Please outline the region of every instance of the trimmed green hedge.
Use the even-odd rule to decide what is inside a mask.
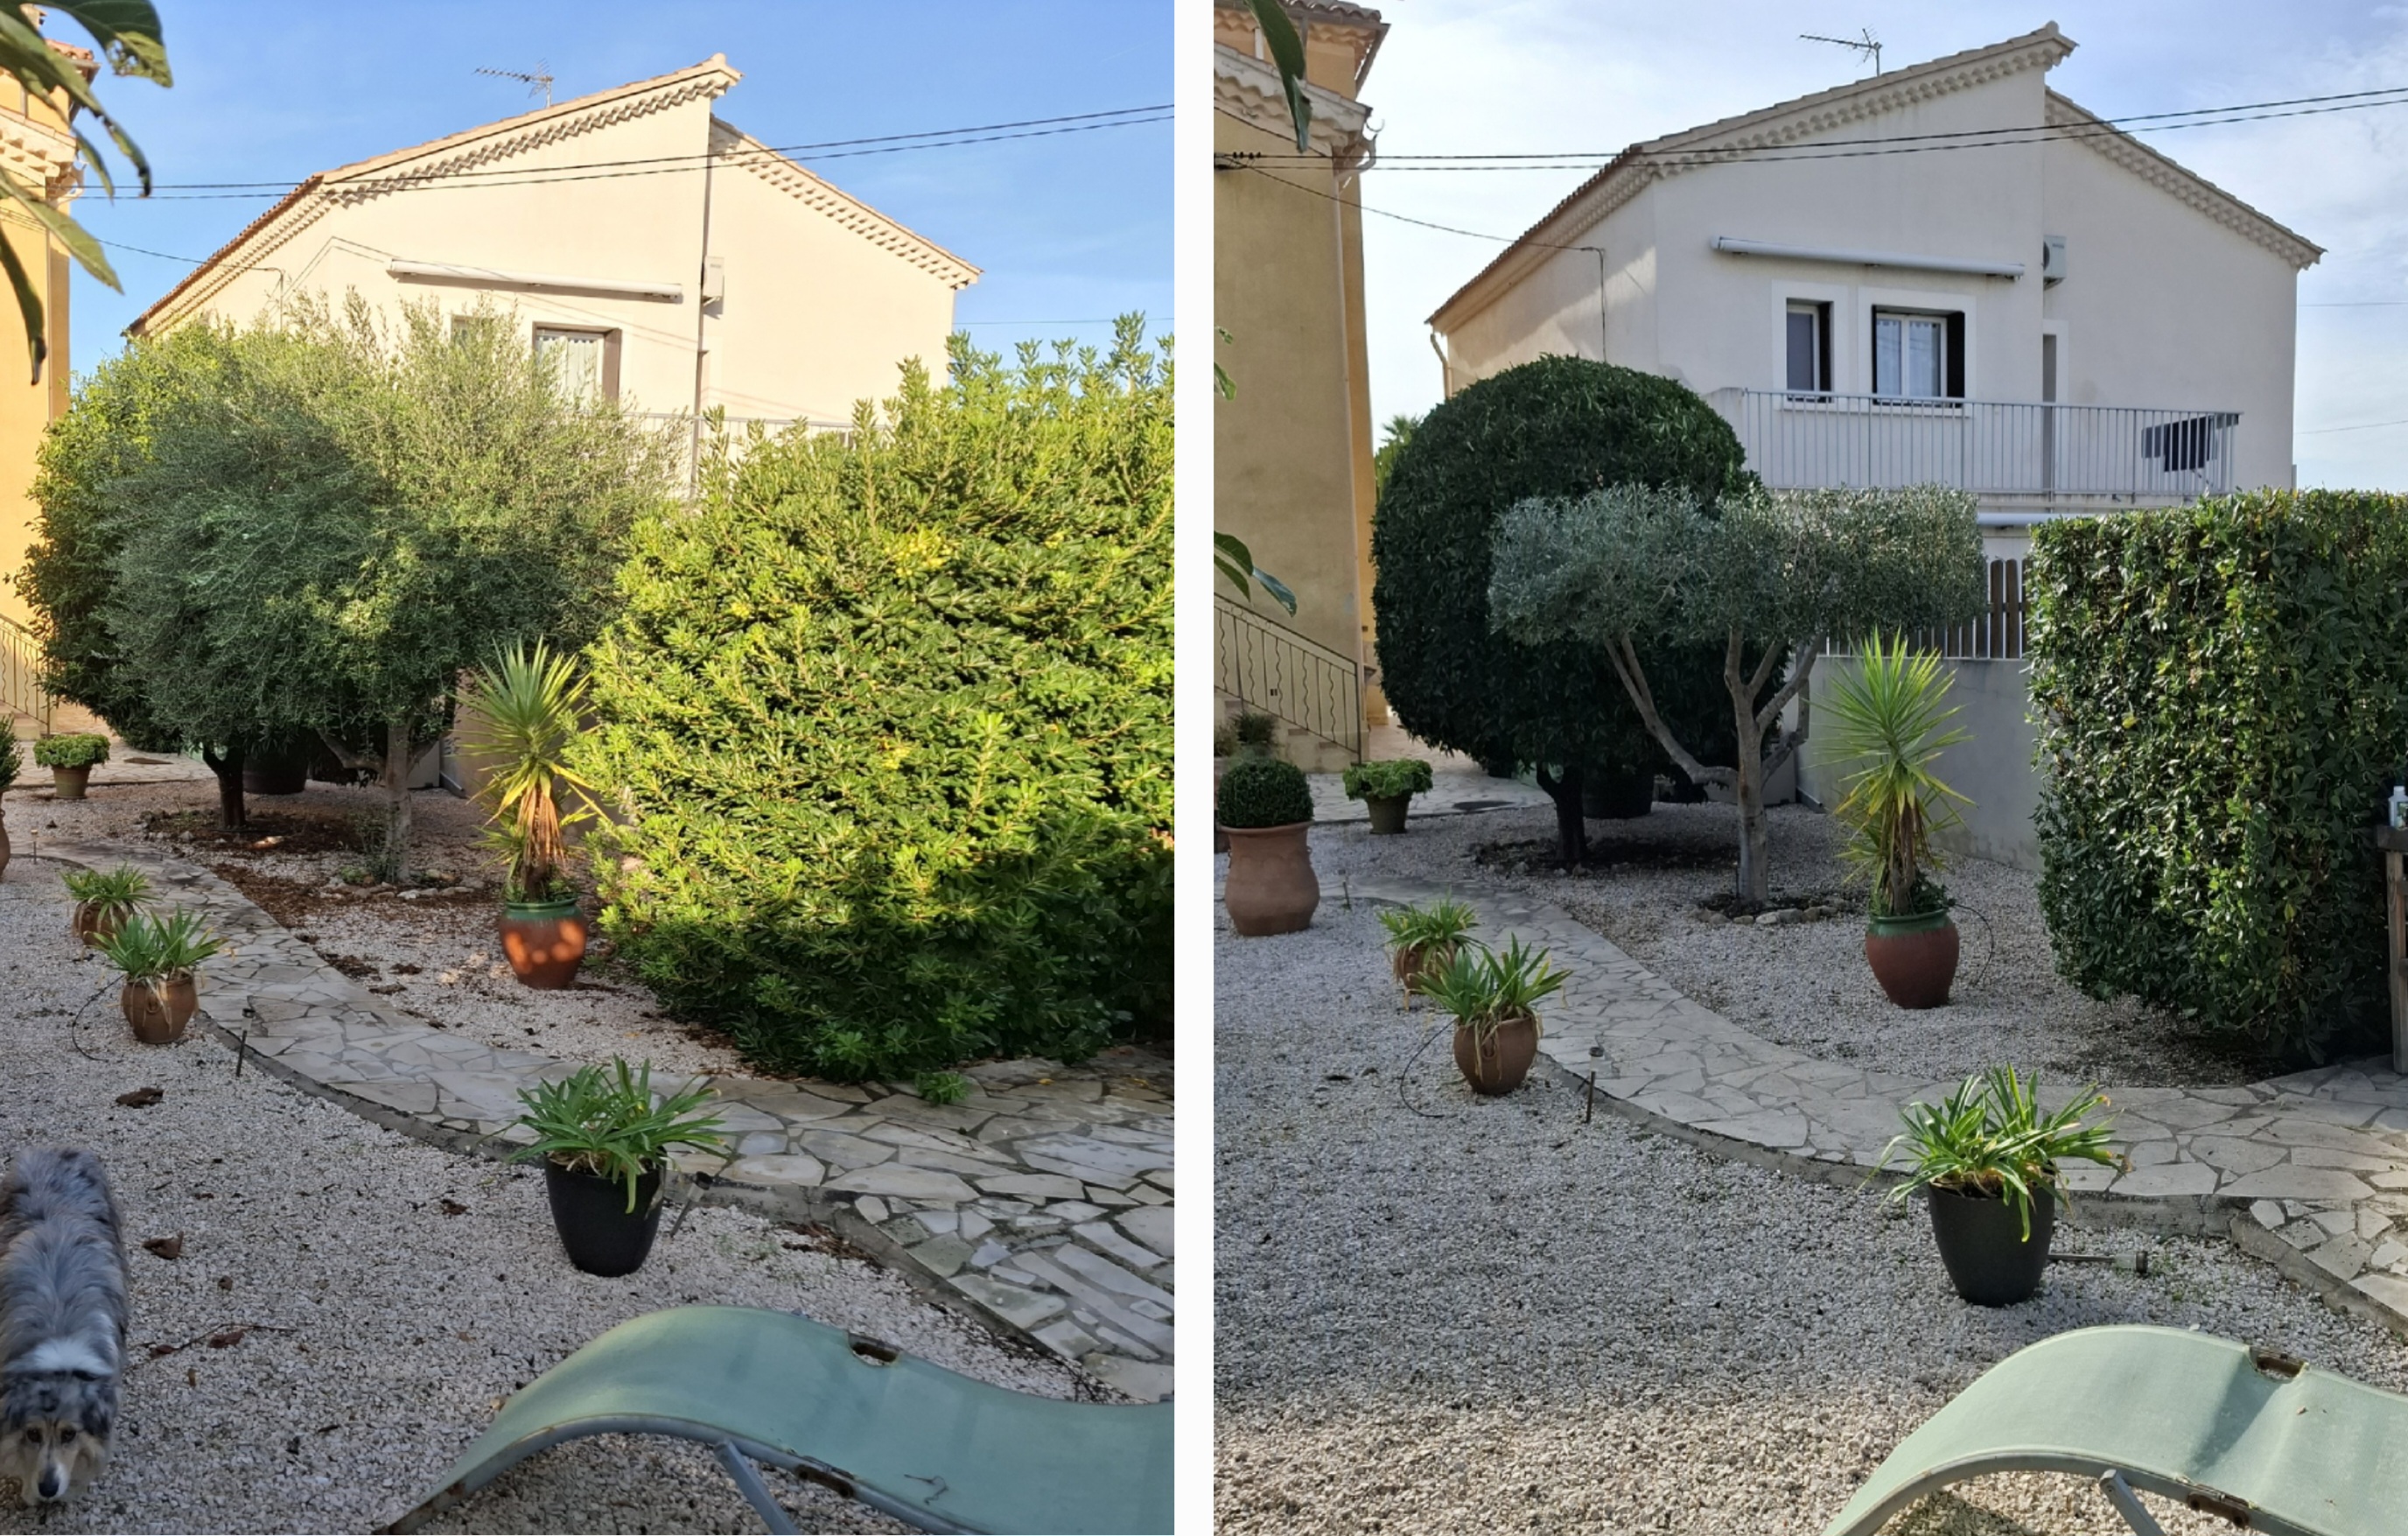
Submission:
[[[1242,757],[1227,766],[1216,789],[1216,818],[1221,826],[1244,829],[1282,826],[1313,820],[1313,807],[1309,783],[1300,768],[1284,761],[1265,757]]]
[[[843,1078],[904,1077],[988,1055],[1086,1057],[1119,1034],[1159,1028],[1168,1012],[1172,725],[1172,425],[1170,371],[1125,321],[1114,349],[1005,366],[957,343],[949,386],[907,365],[901,395],[845,437],[782,435],[710,468],[703,501],[641,525],[620,583],[624,610],[589,652],[599,727],[581,743],[576,767],[618,800],[630,820],[605,835],[603,927],[674,1012],[727,1029],[758,1064]]]
[[[2040,772],[2041,898],[2062,973],[2094,997],[2128,994],[2196,1019],[2202,1031],[2303,1060],[2376,1045],[2387,1016],[2384,959],[2386,917],[2378,858],[2368,840],[2408,746],[2408,498],[2371,493],[2265,491],[2177,510],[2046,524],[2035,536],[2029,646]]]

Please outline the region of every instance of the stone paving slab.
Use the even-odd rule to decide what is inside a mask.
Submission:
[[[727,1074],[710,1079],[740,1156],[722,1173],[718,1157],[679,1157],[680,1166],[749,1186],[849,1205],[942,1283],[1140,1401],[1170,1395],[1175,1357],[1172,1099],[1162,1084],[1035,1059],[970,1066],[971,1093],[956,1105],[927,1104],[905,1084],[794,1083]],[[37,856],[94,868],[130,863],[150,875],[164,905],[194,908],[233,950],[203,970],[200,1001],[205,1017],[284,1070],[445,1131],[513,1140],[519,1089],[574,1070],[577,1064],[465,1040],[390,1007],[325,963],[315,951],[211,872],[136,843],[45,841]]]
[[[2262,1228],[2373,1307],[2398,1331],[2408,1336],[2408,1080],[2379,1060],[2329,1066],[2237,1088],[2107,1087],[2128,1171],[2079,1163],[2067,1170],[2069,1185],[2085,1197],[2190,1210]],[[1687,1128],[1785,1156],[1871,1170],[1899,1127],[1899,1109],[1909,1101],[1935,1102],[1955,1086],[1813,1057],[1755,1035],[1695,1002],[1557,906],[1494,889],[1379,878],[1352,886],[1355,898],[1409,905],[1453,895],[1479,911],[1479,938],[1500,948],[1511,937],[1549,953],[1569,979],[1542,1014],[1541,1054],[1579,1078],[1595,1071],[1598,1090]],[[2083,1084],[2043,1084],[2042,1103],[2061,1107]]]

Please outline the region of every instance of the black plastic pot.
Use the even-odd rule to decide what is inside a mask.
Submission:
[[[618,1180],[570,1170],[548,1161],[545,1166],[548,1194],[556,1227],[570,1262],[580,1270],[606,1277],[631,1273],[642,1265],[654,1241],[662,1213],[660,1169],[652,1170],[638,1179],[635,1213],[628,1213],[625,1184]]]
[[[1954,1286],[1965,1300],[1982,1306],[2006,1306],[2028,1299],[2038,1288],[2048,1256],[2054,1225],[2054,1197],[2043,1188],[2033,1191],[2029,1239],[2023,1239],[2017,1210],[2003,1198],[1970,1196],[1932,1186],[1927,1189],[1936,1243]]]
[[[1591,768],[1584,777],[1582,796],[1584,816],[1590,819],[1631,819],[1646,815],[1652,811],[1656,777],[1652,769],[1616,774]]]
[[[1405,833],[1412,794],[1391,797],[1366,797],[1364,801],[1369,816],[1370,833],[1378,835],[1399,835]]]

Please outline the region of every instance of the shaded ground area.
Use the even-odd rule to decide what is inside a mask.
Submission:
[[[498,1400],[617,1321],[663,1306],[704,1300],[794,1309],[999,1384],[1067,1398],[1095,1390],[1071,1368],[922,1301],[896,1275],[844,1253],[824,1234],[724,1208],[698,1210],[636,1276],[606,1281],[570,1269],[554,1238],[538,1173],[442,1152],[380,1128],[254,1069],[236,1079],[233,1054],[197,1034],[176,1047],[140,1047],[115,1012],[115,985],[66,934],[67,904],[52,865],[21,856],[0,880],[0,1113],[15,1146],[62,1141],[100,1149],[130,1224],[135,1357],[114,1465],[64,1520],[0,1501],[0,1529],[366,1529],[398,1515],[489,1420]],[[649,1441],[596,1441],[546,1454],[454,1511],[437,1529],[460,1530],[754,1530],[758,1523],[708,1455]],[[765,1473],[804,1529],[900,1529],[804,1482]],[[116,1096],[148,1086],[162,1092],[147,1108],[120,1107]],[[138,1246],[167,1236],[182,1240],[173,1261]],[[24,810],[11,794],[7,811],[22,854]]]
[[[1240,941],[1216,913],[1216,1514],[1228,1531],[1520,1529],[1776,1533],[1818,1531],[1890,1447],[1991,1363],[2046,1334],[2092,1324],[2148,1321],[2270,1343],[2394,1392],[2408,1387],[2408,1345],[2345,1316],[2219,1242],[2155,1241],[2152,1278],[2138,1281],[2103,1266],[2057,1267],[2032,1303],[1995,1312],[1964,1306],[1949,1288],[1921,1215],[1888,1216],[1875,1193],[1714,1160],[1600,1112],[1584,1125],[1580,1093],[1542,1071],[1516,1096],[1482,1103],[1460,1087],[1441,1041],[1424,1050],[1426,1015],[1398,1013],[1369,904],[1347,905],[1342,876],[1357,851],[1326,832],[1314,839],[1326,894],[1314,927],[1301,935]],[[1901,1517],[1891,1529],[1921,1536],[2120,1536],[2125,1528],[2086,1482],[2018,1474],[1985,1479]],[[2060,1234],[2059,1252],[2133,1246],[2135,1236],[2072,1229]],[[2229,1526],[2151,1501],[2166,1529],[2199,1536]]]
[[[2179,1016],[2126,999],[2105,1002],[2086,998],[2057,975],[2031,873],[1977,858],[1954,861],[1942,878],[1957,901],[1963,956],[1950,1004],[1909,1014],[1887,1003],[1862,956],[1864,889],[1844,881],[1839,824],[1799,806],[1770,811],[1770,889],[1775,905],[1831,915],[1772,926],[1727,921],[1738,837],[1737,811],[1727,806],[1658,804],[1645,818],[1589,822],[1590,863],[1571,875],[1554,868],[1551,811],[1510,810],[1415,821],[1405,837],[1372,838],[1363,825],[1328,826],[1314,833],[1312,854],[1326,891],[1336,894],[1358,872],[1502,885],[1560,905],[1692,998],[1756,1035],[1822,1057],[1923,1077],[1954,1078],[2003,1059],[2052,1080],[2178,1086],[2243,1085],[2286,1069],[2266,1056],[2203,1040]]]

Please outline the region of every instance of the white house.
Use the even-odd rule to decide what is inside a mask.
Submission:
[[[337,298],[353,289],[380,306],[431,298],[464,310],[487,294],[515,306],[533,347],[558,352],[566,378],[648,412],[723,410],[734,421],[847,425],[856,401],[891,395],[903,360],[915,355],[941,379],[956,294],[979,270],[714,115],[712,105],[742,78],[717,55],[692,66],[309,176],[150,307],[128,329],[159,334],[201,314],[246,323],[284,295],[306,289]]]
[[[2031,731],[2024,717],[2020,567],[2033,522],[2291,482],[2296,277],[2322,254],[2318,247],[2046,87],[2045,74],[2074,47],[2052,23],[2026,35],[1632,146],[1565,199],[1431,315],[1448,391],[1542,354],[1578,354],[1669,376],[1703,395],[1733,423],[1755,471],[1777,488],[1942,482],[1975,492],[1992,562],[1991,614],[1946,639],[1974,741],[1949,754],[1941,771],[1978,803],[1964,840],[1975,851],[2021,863],[2033,858]],[[1810,730],[1800,786],[1815,794],[1820,770]]]

